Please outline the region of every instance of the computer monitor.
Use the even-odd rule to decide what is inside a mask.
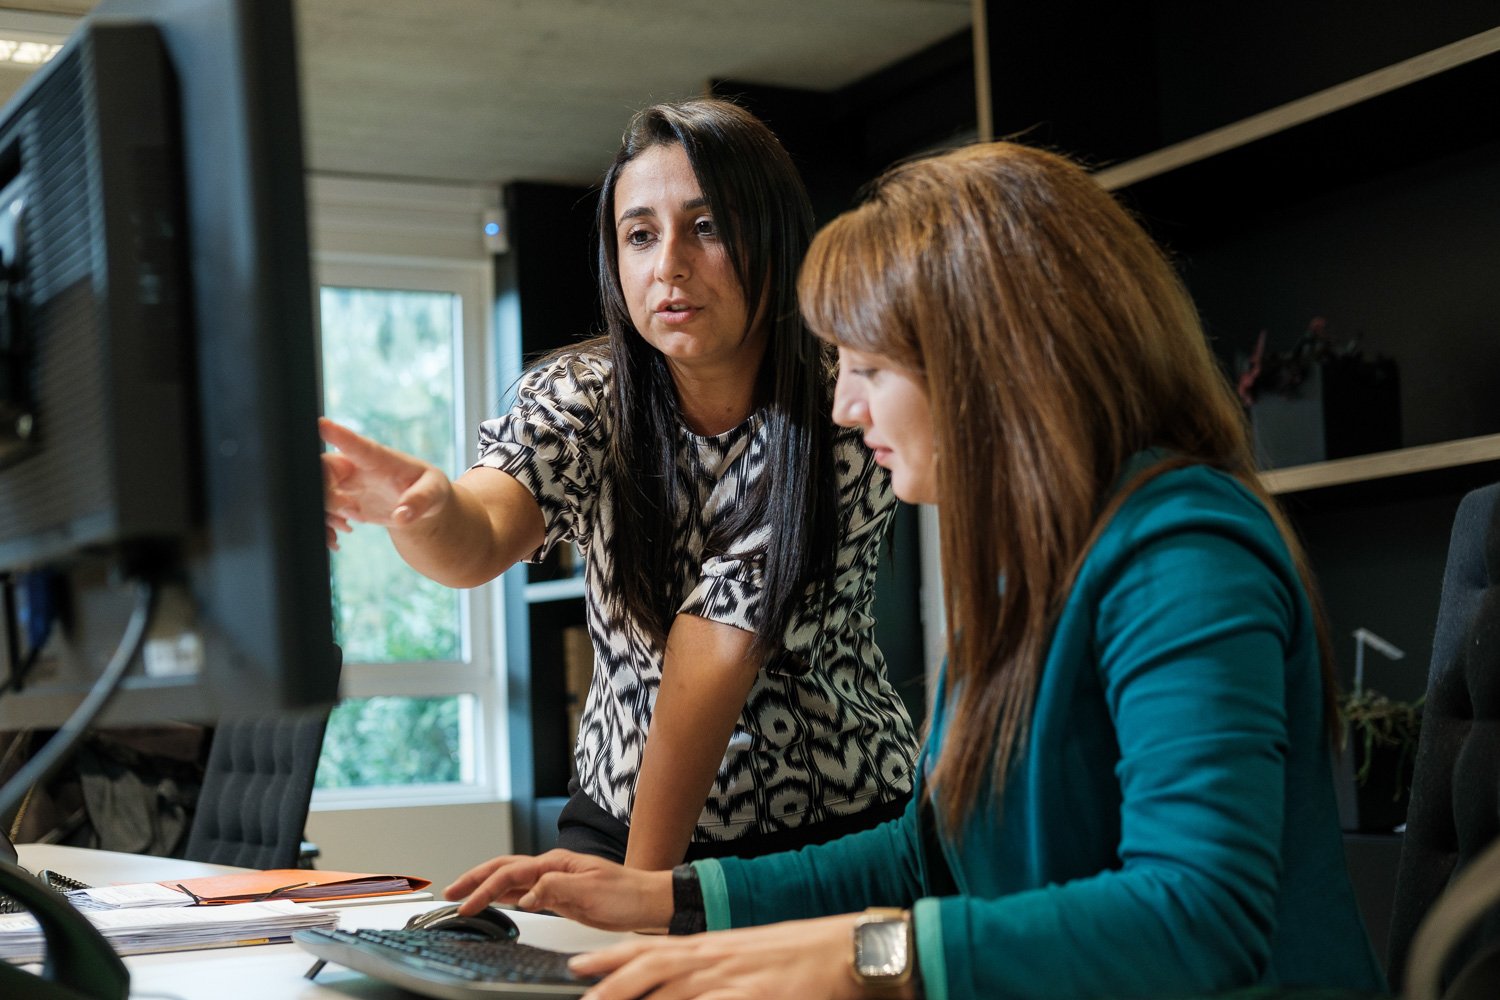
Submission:
[[[319,406],[291,0],[104,0],[57,55],[0,112],[0,685],[0,730],[55,726],[71,738],[96,721],[212,720],[224,713],[328,707],[336,697],[338,660],[333,640],[316,425]],[[85,918],[0,859],[0,889],[24,903],[43,926],[49,956],[41,978],[0,962],[0,995],[123,997],[129,981],[122,964]],[[56,737],[0,790],[0,816],[59,758]]]
[[[101,721],[212,720],[223,711],[270,711],[332,704],[337,684],[316,426],[319,405],[293,18],[289,0],[103,0],[54,59],[0,112],[0,572],[4,577],[6,641],[0,645],[0,730],[61,724],[89,692],[136,618],[136,580],[148,582],[155,599],[144,637]]]

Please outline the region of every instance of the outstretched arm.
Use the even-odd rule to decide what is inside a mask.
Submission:
[[[451,587],[475,587],[489,581],[542,545],[545,531],[541,512],[533,496],[511,476],[493,469],[471,469],[454,482],[431,464],[382,445],[325,418],[318,423],[323,440],[339,450],[322,455],[328,544],[336,548],[338,531],[350,531],[353,521],[386,526],[398,551],[413,568],[432,579]]]

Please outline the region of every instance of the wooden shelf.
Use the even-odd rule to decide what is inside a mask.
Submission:
[[[1500,461],[1500,433],[1466,439],[1262,472],[1261,481],[1272,494],[1289,494],[1456,468],[1480,463]]]
[[[1345,191],[1359,182],[1500,142],[1500,116],[1482,114],[1474,96],[1500,91],[1500,28],[1493,28],[1302,98],[1096,172],[1095,177],[1107,189],[1118,192],[1160,240],[1181,250],[1205,236],[1211,240],[1243,223],[1256,224],[1268,214],[1295,210],[1295,205],[1328,193]]]
[[[571,599],[583,597],[585,592],[585,579],[579,576],[529,583],[525,586],[525,598],[528,603],[538,603]]]
[[[1399,62],[1319,92],[1160,149],[1096,173],[1096,179],[1108,190],[1117,190],[1233,150],[1456,69],[1500,52],[1500,28],[1495,28]],[[1396,133],[1385,131],[1383,141],[1390,142]]]

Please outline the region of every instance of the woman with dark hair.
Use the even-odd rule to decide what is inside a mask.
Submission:
[[[872,638],[871,603],[879,544],[895,507],[888,479],[850,433],[828,419],[835,369],[829,348],[805,332],[795,300],[795,277],[813,225],[807,196],[787,154],[763,123],[731,103],[707,99],[652,106],[635,117],[604,180],[598,211],[599,278],[607,335],[548,357],[522,379],[514,408],[481,426],[478,462],[455,483],[430,466],[324,420],[323,437],[340,451],[324,455],[330,544],[355,521],[383,524],[411,566],[449,586],[477,587],[522,559],[539,560],[556,544],[575,541],[586,558],[586,612],[596,663],[575,752],[578,786],[560,819],[560,845],[649,868],[667,868],[687,857],[763,853],[824,840],[899,815],[911,788],[915,737]]]
[[[588,992],[591,1000],[651,997],[1192,997],[1241,987],[1299,985],[1378,991],[1382,985],[1346,873],[1331,776],[1335,694],[1322,616],[1297,542],[1257,478],[1242,412],[1210,353],[1191,302],[1166,259],[1135,221],[1084,171],[1054,154],[998,142],[899,166],[814,240],[798,283],[809,326],[840,349],[835,419],[860,431],[902,499],[939,505],[949,650],[913,800],[902,818],[834,842],[762,858],[694,861],[671,872],[635,872],[561,851],[482,864],[447,889],[467,913],[496,898],[614,928],[732,931],[627,943],[573,960],[575,973],[607,977]]]

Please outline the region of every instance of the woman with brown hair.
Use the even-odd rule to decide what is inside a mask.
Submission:
[[[752,860],[698,862],[667,873],[632,873],[561,852],[482,865],[448,889],[470,910],[493,898],[617,928],[756,928],[627,944],[574,960],[578,974],[607,975],[590,998],[713,996],[1160,997],[1275,984],[1378,990],[1382,984],[1345,871],[1329,767],[1334,693],[1320,614],[1296,541],[1257,481],[1242,415],[1211,356],[1187,293],[1147,234],[1081,169],[1050,153],[998,142],[903,165],[884,175],[866,201],[815,238],[798,284],[809,325],[841,350],[835,419],[859,430],[903,499],[939,505],[949,647],[914,801],[900,820],[819,847]]]

